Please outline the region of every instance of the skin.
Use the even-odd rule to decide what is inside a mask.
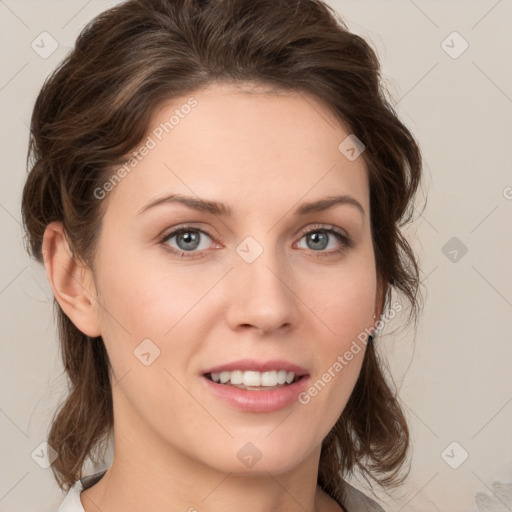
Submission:
[[[240,412],[208,392],[200,374],[209,367],[249,357],[262,360],[282,358],[307,368],[314,383],[343,354],[364,328],[372,329],[381,311],[382,293],[377,279],[371,233],[367,170],[362,157],[350,162],[337,148],[350,132],[321,103],[307,95],[216,83],[192,95],[199,103],[104,199],[106,208],[92,270],[71,255],[60,222],[47,226],[43,247],[48,278],[61,307],[79,329],[90,336],[102,336],[112,364],[115,453],[113,462],[103,479],[80,495],[85,512],[187,510],[228,512],[250,507],[252,512],[296,510],[318,511],[341,510],[316,484],[321,443],[343,411],[360,372],[364,349],[307,405],[296,403],[272,413]],[[197,211],[177,203],[167,203],[137,214],[148,203],[172,192],[222,202],[234,210],[231,218]],[[301,217],[292,213],[302,203],[344,193],[356,198],[365,214],[347,203]],[[190,224],[203,231],[195,259],[170,252],[187,246],[176,237],[160,242],[161,238],[178,227]],[[331,233],[327,247],[319,249],[303,232],[319,225],[324,229],[335,226],[350,236],[354,244],[337,253],[345,245]],[[247,236],[253,237],[264,250],[254,262],[248,264],[235,250]],[[147,367],[133,353],[145,338],[157,346],[161,354]],[[236,454],[249,441],[261,451],[261,460],[247,469]],[[170,118],[175,108],[185,103],[188,97],[162,105],[154,113],[150,128]]]

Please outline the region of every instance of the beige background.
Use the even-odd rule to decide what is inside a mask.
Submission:
[[[407,232],[421,259],[422,279],[428,293],[417,333],[389,334],[400,322],[387,326],[378,344],[385,353],[409,416],[415,444],[409,481],[394,496],[379,495],[386,511],[407,512],[512,510],[504,483],[512,484],[512,341],[512,273],[510,268],[512,204],[511,146],[512,142],[512,70],[509,59],[512,54],[512,4],[510,0],[451,1],[417,0],[329,1],[344,18],[351,29],[369,39],[381,59],[384,77],[400,116],[420,140],[425,160],[427,209]],[[53,321],[51,293],[42,267],[29,260],[24,251],[20,217],[20,198],[24,179],[29,120],[33,103],[45,78],[70,49],[79,31],[92,17],[116,2],[99,0],[0,0],[0,44],[1,164],[0,217],[2,252],[0,270],[1,356],[0,443],[0,511],[55,511],[63,497],[50,472],[36,463],[55,406],[66,390]],[[60,46],[48,58],[42,58],[30,45],[45,30]],[[451,467],[460,463],[465,450],[470,455],[456,470]]]

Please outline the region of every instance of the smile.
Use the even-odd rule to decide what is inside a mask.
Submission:
[[[234,386],[240,389],[251,389],[258,390],[260,389],[280,387],[291,384],[301,378],[291,371],[281,370],[273,370],[264,372],[252,371],[235,370],[231,371],[213,372],[205,375],[216,383]]]
[[[310,375],[305,368],[284,360],[262,361],[251,360],[234,361],[220,366],[212,367],[201,374],[201,380],[206,387],[206,393],[222,403],[238,411],[258,413],[268,413],[278,411],[294,404],[299,404],[298,395],[306,389],[310,380]]]

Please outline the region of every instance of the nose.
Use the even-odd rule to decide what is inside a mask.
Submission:
[[[232,330],[240,331],[253,329],[263,334],[268,334],[278,330],[285,331],[297,326],[299,318],[298,303],[299,299],[293,290],[291,266],[280,260],[275,251],[266,248],[255,261],[249,263],[240,258],[236,261],[234,269],[229,273],[229,302],[227,316],[227,321]]]

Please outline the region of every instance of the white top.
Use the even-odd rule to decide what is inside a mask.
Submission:
[[[85,512],[80,499],[80,495],[83,489],[82,483],[79,479],[69,490],[64,500],[59,507],[57,512]]]
[[[76,481],[69,490],[64,500],[59,507],[57,512],[85,512],[79,496],[83,490],[95,484],[103,475],[105,471],[93,474]],[[377,503],[349,484],[345,481],[345,499],[343,505],[347,512],[386,512]]]

